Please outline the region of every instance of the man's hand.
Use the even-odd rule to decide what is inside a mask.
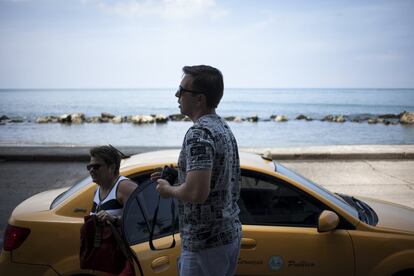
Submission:
[[[190,171],[187,175],[186,182],[182,183],[177,186],[171,186],[169,182],[165,180],[160,178],[156,180],[157,182],[156,190],[158,191],[163,198],[173,197],[186,202],[198,203],[202,203],[206,201],[208,197],[210,190],[211,170],[200,170],[198,171]]]
[[[172,187],[170,183],[166,180],[159,178],[157,180],[157,184],[156,189],[159,193],[161,197],[166,198],[171,197],[172,195]],[[151,177],[152,179],[152,176]]]

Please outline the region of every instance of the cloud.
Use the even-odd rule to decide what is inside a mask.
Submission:
[[[120,1],[100,0],[83,0],[84,3],[91,3],[95,5],[100,9],[109,12],[128,17],[142,17],[153,16],[173,20],[182,20],[196,18],[194,17],[207,16],[213,18],[221,17],[227,14],[226,11],[218,6],[215,0],[124,0]]]

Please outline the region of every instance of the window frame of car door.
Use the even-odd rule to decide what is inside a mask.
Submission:
[[[275,176],[253,170],[245,169],[241,169],[241,175],[242,177],[246,176],[251,177],[258,178],[263,181],[265,181],[273,185],[281,185],[288,189],[290,189],[299,194],[303,196],[313,204],[317,206],[321,211],[318,216],[318,218],[322,211],[327,210],[334,212],[338,215],[340,221],[336,229],[351,230],[355,230],[355,226],[353,225],[347,220],[342,216],[333,210],[325,204],[316,198],[305,191],[286,181]],[[319,225],[305,225],[297,224],[275,223],[251,223],[247,224],[242,222],[243,225],[271,226],[296,227],[317,228]],[[240,200],[244,200],[240,196]],[[243,189],[243,187],[240,188]]]

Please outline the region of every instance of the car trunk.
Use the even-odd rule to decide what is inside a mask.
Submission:
[[[12,218],[18,218],[21,216],[25,216],[29,214],[50,210],[50,206],[52,202],[56,197],[68,188],[61,188],[59,189],[51,190],[40,193],[33,196],[27,199],[18,205],[14,210],[12,214]]]

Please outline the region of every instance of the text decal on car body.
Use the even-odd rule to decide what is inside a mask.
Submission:
[[[256,265],[262,265],[263,263],[263,261],[261,260],[244,260],[240,258],[239,257],[238,262],[239,266],[241,264]]]
[[[288,263],[288,267],[304,268],[307,267],[305,268],[310,268],[315,267],[315,263],[305,261],[301,261],[289,260]]]

